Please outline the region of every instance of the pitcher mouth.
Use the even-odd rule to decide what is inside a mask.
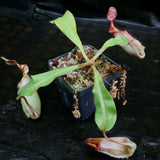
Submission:
[[[103,140],[100,138],[89,138],[84,141],[84,142],[88,145],[92,147],[96,150],[98,150],[100,147],[100,142]]]
[[[120,30],[116,28],[112,20],[111,23],[111,24],[108,30],[110,32],[108,33],[114,34],[118,32],[120,32]]]

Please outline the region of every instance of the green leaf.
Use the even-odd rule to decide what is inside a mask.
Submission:
[[[98,71],[94,67],[94,86],[92,91],[94,96],[94,101],[96,108],[95,117],[95,121],[99,129],[103,131],[108,131],[113,128],[114,124],[115,124],[116,120],[117,117],[115,104],[110,94],[105,87],[102,79],[101,76]]]
[[[117,35],[119,36],[117,36],[114,38],[112,38],[106,41],[103,45],[98,51],[94,58],[95,61],[107,48],[117,45],[118,45],[122,46],[130,42],[130,40],[128,40],[128,39],[125,35],[121,36]]]
[[[85,54],[82,43],[78,35],[76,25],[75,19],[71,12],[67,10],[63,16],[49,22],[53,24],[55,23],[58,28],[70,39],[73,43],[79,47],[82,53],[86,60],[88,60],[88,58]]]
[[[117,35],[119,36],[117,36],[114,38],[112,38],[106,41],[101,48],[100,50],[99,48],[99,52],[101,52],[101,53],[108,48],[113,46],[118,45],[122,46],[130,42],[126,36],[125,35],[121,36]]]
[[[31,77],[31,81],[28,83],[23,87],[18,90],[18,95],[17,99],[18,99],[22,96],[29,96],[31,95],[37,90],[41,87],[43,87],[49,85],[52,81],[53,83],[53,80],[59,76],[61,76],[67,73],[76,69],[80,68],[79,65],[73,65],[75,66],[63,67],[65,68],[60,68],[53,70],[49,71],[39,74],[32,76]]]

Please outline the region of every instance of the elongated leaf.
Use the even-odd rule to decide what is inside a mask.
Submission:
[[[49,85],[53,80],[59,76],[63,75],[69,72],[79,68],[79,65],[75,65],[73,66],[66,67],[64,68],[60,68],[53,70],[49,71],[39,74],[32,76],[31,77],[31,81],[28,83],[23,87],[18,90],[18,95],[17,99],[18,99],[22,96],[29,96],[31,95],[37,90],[41,87],[43,87]]]
[[[128,43],[129,42],[128,38],[124,35],[122,36],[117,36],[114,38],[112,38],[106,41],[103,45],[99,50],[99,52],[102,52],[108,48],[113,46],[118,45],[122,46]]]
[[[117,36],[114,38],[112,38],[106,41],[100,49],[99,49],[97,54],[95,55],[94,60],[97,58],[99,57],[97,56],[99,56],[108,48],[113,46],[118,45],[122,46],[130,42],[126,36],[124,35],[122,36]]]
[[[92,91],[94,96],[94,101],[96,108],[95,117],[95,121],[99,129],[103,131],[107,131],[111,129],[114,125],[116,121],[117,114],[116,113],[116,108],[113,100],[111,96],[105,87],[102,79],[99,73],[95,68],[94,71],[94,86]]]
[[[55,23],[58,28],[70,39],[73,43],[79,47],[84,57],[88,59],[86,55],[85,54],[82,43],[78,35],[77,30],[75,19],[71,12],[67,10],[63,16],[52,21],[49,22],[53,24]]]

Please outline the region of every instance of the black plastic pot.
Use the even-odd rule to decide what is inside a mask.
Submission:
[[[80,91],[77,91],[77,96],[79,104],[79,108],[81,115],[80,119],[83,120],[87,119],[89,117],[94,113],[96,108],[95,108],[93,95],[92,90],[93,86],[89,87]],[[61,77],[59,77],[55,79],[55,82],[60,93],[62,100],[63,103],[73,111],[74,110],[73,105],[75,103],[75,99],[73,97],[75,93],[75,90],[71,88],[69,84]],[[109,84],[112,84],[113,79],[116,80],[120,75],[120,71],[117,71],[109,76],[104,80],[104,84],[107,89],[109,90],[110,87]],[[118,64],[106,56],[102,54],[105,58],[113,64],[117,65],[118,67]],[[52,67],[50,62],[51,62],[56,58],[54,58],[48,61],[49,69],[52,70]],[[58,58],[65,56],[69,53],[66,53],[58,57],[55,57]],[[91,47],[93,48],[92,45]]]

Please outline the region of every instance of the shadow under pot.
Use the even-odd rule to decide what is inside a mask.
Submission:
[[[55,79],[55,82],[60,93],[62,100],[62,101],[66,106],[70,108],[75,118],[79,118],[82,120],[84,120],[91,116],[95,111],[96,109],[94,103],[94,99],[92,91],[94,82],[94,74],[92,69],[89,65],[89,67],[85,67],[68,73]],[[112,60],[103,54],[95,61],[101,61],[100,65],[95,66],[100,73],[103,79],[105,87],[109,90],[112,84],[112,82],[120,77],[122,67]],[[79,49],[80,48],[75,47],[72,51],[55,58],[48,61],[49,69],[52,70],[57,68],[66,67],[71,65],[78,64],[85,62],[85,60],[82,55]],[[92,58],[95,54],[97,50],[97,49],[90,45],[85,45],[84,48],[85,52],[88,57],[88,58]]]

